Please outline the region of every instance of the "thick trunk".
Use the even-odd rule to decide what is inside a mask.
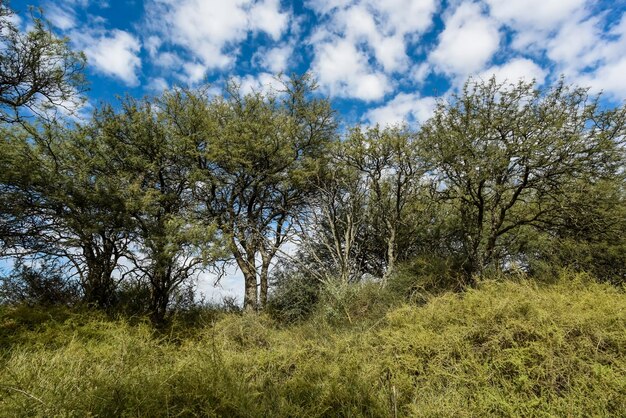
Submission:
[[[112,279],[110,269],[102,267],[104,263],[99,260],[95,260],[87,263],[87,275],[83,284],[83,288],[85,295],[85,301],[88,305],[103,309],[107,309],[113,305],[115,294],[115,286]]]
[[[244,301],[244,310],[250,312],[257,310],[257,281],[256,274],[244,273],[245,286]]]
[[[166,289],[160,288],[153,288],[152,291],[151,296],[150,317],[153,324],[158,327],[164,325],[167,312],[167,307],[169,300],[169,293]]]
[[[167,307],[169,302],[171,290],[171,270],[167,263],[159,262],[155,267],[151,280],[151,289],[150,312],[152,322],[156,326],[164,325],[167,312]]]
[[[245,288],[244,295],[244,310],[249,311],[256,311],[258,302],[257,287],[257,274],[255,262],[255,255],[253,252],[250,254],[246,254],[246,259],[243,258],[241,253],[237,253],[235,257],[236,261],[244,276],[244,284]]]

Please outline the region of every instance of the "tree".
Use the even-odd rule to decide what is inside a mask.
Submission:
[[[207,99],[201,92],[173,90],[153,100],[146,99],[141,101],[129,98],[124,101],[121,111],[117,112],[107,106],[95,115],[93,129],[95,137],[104,144],[116,181],[122,185],[122,192],[127,211],[132,221],[128,227],[132,234],[134,247],[128,256],[133,262],[140,275],[148,279],[150,290],[149,310],[154,323],[158,325],[164,321],[172,295],[196,273],[214,259],[219,252],[215,244],[215,230],[211,217],[201,221],[196,215],[197,204],[192,195],[193,175],[196,168],[198,139],[205,133],[202,129],[206,116]]]
[[[68,45],[68,40],[57,38],[41,17],[36,17],[33,12],[32,27],[28,32],[21,32],[14,22],[14,13],[5,5],[0,4],[0,122],[15,122],[21,120],[25,111],[40,115],[49,109],[61,106],[72,110],[80,101],[80,94],[85,88],[84,70],[85,58],[82,53],[72,51]]]
[[[364,273],[381,270],[379,257],[372,257],[369,244],[374,241],[368,210],[368,200],[369,192],[366,179],[359,170],[346,164],[344,158],[345,144],[337,142],[328,152],[332,157],[324,171],[320,175],[315,192],[312,196],[305,215],[298,221],[298,253],[287,262],[293,270],[302,271],[321,282],[330,279],[337,279],[343,283],[358,281]]]
[[[376,230],[371,239],[377,237],[382,241],[382,257],[385,267],[384,277],[388,277],[393,271],[398,258],[407,258],[418,234],[415,228],[421,222],[414,218],[420,214],[416,204],[420,190],[425,186],[423,179],[426,169],[419,156],[415,134],[406,127],[387,127],[383,129],[377,126],[365,130],[354,128],[346,140],[342,159],[345,164],[356,169],[364,178],[369,195],[368,203],[371,226]]]
[[[70,128],[54,123],[44,123],[40,129],[32,130],[13,128],[8,130],[1,145],[3,157],[0,161],[0,187],[2,191],[3,215],[10,231],[5,240],[7,255],[20,258],[50,258],[67,267],[66,272],[79,278],[86,302],[104,308],[113,305],[117,281],[113,276],[119,261],[125,254],[129,242],[128,219],[119,183],[113,181],[107,155],[100,142],[92,140],[84,129],[78,126]]]
[[[626,234],[626,173],[618,173],[612,178],[607,178],[594,183],[580,182],[572,183],[567,200],[563,202],[564,206],[563,215],[559,220],[542,231],[531,235],[525,242],[527,257],[534,274],[548,275],[562,267],[591,273],[600,280],[621,284],[626,280]]]
[[[440,101],[433,117],[424,125],[420,136],[425,158],[432,167],[439,198],[448,201],[454,207],[460,231],[460,246],[465,259],[463,266],[469,279],[481,274],[486,266],[499,267],[504,263],[515,240],[515,233],[526,227],[545,228],[558,222],[567,212],[566,205],[572,183],[578,181],[594,183],[612,176],[618,168],[622,150],[618,144],[624,140],[626,115],[626,107],[602,110],[598,98],[590,98],[586,89],[566,86],[562,80],[553,87],[542,91],[534,83],[498,84],[493,78],[487,82],[468,82],[460,93],[447,102]]]
[[[218,97],[211,103],[206,141],[201,147],[200,168],[203,173],[202,181],[197,184],[196,192],[207,209],[207,216],[217,220],[220,231],[229,242],[229,249],[244,276],[245,284],[244,308],[249,310],[264,306],[267,300],[269,270],[273,259],[293,230],[294,221],[314,191],[314,182],[327,145],[334,139],[335,124],[332,111],[327,101],[311,97],[316,85],[307,76],[284,81],[284,91],[267,93],[255,92],[244,95],[231,83],[224,97]]]
[[[36,128],[24,120],[23,115],[41,115],[58,106],[73,107],[81,102],[80,94],[85,88],[84,70],[85,60],[84,55],[71,50],[66,39],[57,38],[44,21],[33,14],[32,28],[27,32],[20,31],[16,23],[16,17],[8,5],[0,3],[0,120],[1,150],[0,157],[0,251],[6,252],[15,242],[17,238],[26,238],[25,229],[29,224],[20,213],[19,200],[15,198],[19,187],[13,182],[15,171],[10,168],[24,169],[21,175],[32,178],[38,167],[30,165],[34,160],[25,161],[27,152],[18,155],[14,154],[18,142],[24,143],[26,137],[36,137],[40,144],[49,140],[45,137],[50,131],[38,132]],[[26,171],[26,166],[35,170]],[[6,178],[13,175],[13,180]]]

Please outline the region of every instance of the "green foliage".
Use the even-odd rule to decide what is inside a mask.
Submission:
[[[212,99],[206,116],[208,126],[200,146],[198,180],[195,193],[205,208],[203,215],[217,222],[220,232],[227,241],[227,248],[243,274],[245,283],[244,306],[249,310],[264,306],[267,301],[269,280],[268,274],[271,263],[284,242],[293,234],[294,225],[314,194],[316,181],[323,166],[328,147],[335,139],[334,113],[328,101],[312,95],[316,87],[309,74],[281,81],[283,91],[257,92],[243,94],[237,85],[230,83],[223,96]],[[261,258],[261,266],[257,266],[256,258]]]
[[[296,270],[287,270],[279,274],[274,280],[272,284],[272,291],[268,300],[267,310],[268,314],[280,322],[287,323],[297,322],[307,318],[312,314],[319,300],[322,287],[322,283],[304,272]]]
[[[25,265],[18,265],[13,268],[13,272],[8,276],[0,277],[0,304],[24,304],[41,306],[64,305],[69,306],[78,303],[80,299],[80,290],[78,284],[64,277],[62,270],[52,263],[43,263],[41,267],[35,268]]]
[[[17,122],[30,113],[41,115],[62,107],[68,112],[81,103],[80,93],[85,89],[85,80],[83,72],[86,60],[84,54],[70,50],[68,39],[57,38],[42,17],[32,13],[33,23],[27,32],[20,31],[11,18],[14,13],[4,4],[0,4],[0,122]]]
[[[626,382],[622,373],[626,365],[626,297],[620,289],[594,283],[589,277],[568,275],[551,285],[537,285],[530,282],[486,282],[462,294],[447,293],[430,299],[423,306],[406,305],[392,308],[374,324],[359,309],[373,309],[372,303],[351,303],[352,326],[345,317],[334,324],[316,318],[287,327],[278,327],[265,315],[229,314],[184,339],[155,335],[148,326],[108,320],[91,314],[36,310],[23,307],[0,310],[0,333],[5,349],[0,361],[0,416],[276,416],[572,416],[619,416],[626,407]],[[374,287],[364,287],[360,291],[349,290],[351,300],[373,300]]]
[[[460,272],[459,262],[450,257],[440,257],[433,255],[428,256],[418,256],[400,265],[394,274],[389,279],[387,287],[389,291],[404,300],[420,303],[428,299],[429,296],[439,294],[450,291],[457,292],[462,290],[465,285],[464,277]]]
[[[375,281],[367,281],[359,283],[349,283],[334,279],[324,281],[320,296],[321,302],[317,304],[314,319],[335,326],[359,324],[368,324],[378,322],[389,308],[400,299],[383,287],[381,282]]]
[[[489,82],[468,81],[462,91],[449,102],[440,101],[433,117],[424,124],[420,133],[423,154],[432,168],[438,197],[457,220],[457,243],[451,238],[449,244],[466,259],[464,266],[468,279],[481,274],[486,267],[503,268],[506,262],[520,255],[517,233],[528,227],[545,229],[564,221],[573,210],[568,201],[576,194],[574,185],[578,183],[620,182],[618,174],[623,160],[623,148],[619,146],[626,132],[626,106],[615,109],[601,109],[597,98],[590,98],[586,89],[566,86],[562,80],[543,92],[534,84],[499,85],[493,77]],[[578,225],[570,224],[571,233],[578,233]]]

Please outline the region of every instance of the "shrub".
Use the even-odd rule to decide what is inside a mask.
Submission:
[[[274,318],[281,322],[288,323],[293,323],[309,318],[320,298],[321,285],[320,281],[303,272],[295,270],[291,271],[280,272],[274,277],[272,291],[268,299],[267,312]]]
[[[0,303],[9,304],[24,304],[45,306],[60,305],[70,306],[77,303],[80,299],[80,291],[77,283],[65,277],[60,267],[53,263],[45,262],[37,268],[18,263],[10,275],[0,278]]]

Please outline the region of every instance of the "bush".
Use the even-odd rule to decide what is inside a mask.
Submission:
[[[348,283],[331,279],[324,282],[321,290],[320,301],[316,308],[316,318],[335,326],[350,325],[357,323],[367,323],[381,319],[385,313],[397,300],[393,294],[386,289],[382,282],[374,281],[355,283]]]
[[[77,303],[80,299],[80,289],[76,282],[66,278],[58,265],[44,262],[38,269],[18,263],[10,275],[0,278],[0,303],[9,304],[24,304],[44,306],[61,305],[69,306]]]
[[[322,283],[304,272],[293,270],[289,271],[281,271],[274,277],[272,289],[268,299],[267,311],[272,317],[281,322],[286,323],[294,323],[305,319],[310,316],[319,300]]]
[[[426,301],[430,295],[440,294],[447,291],[459,291],[463,289],[464,285],[463,276],[458,273],[457,263],[452,258],[420,256],[399,265],[395,272],[389,279],[388,287],[391,292],[408,301],[422,303]]]

